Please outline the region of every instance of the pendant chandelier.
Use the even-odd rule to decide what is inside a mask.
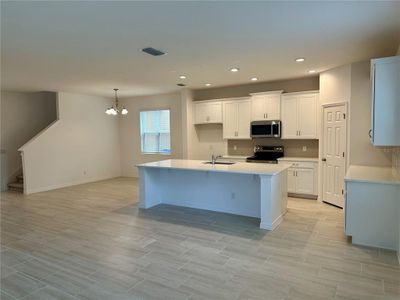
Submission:
[[[119,107],[119,102],[117,94],[117,91],[120,90],[116,88],[114,89],[115,93],[115,105],[110,108],[108,108],[105,112],[106,114],[111,115],[116,115],[120,113],[123,115],[129,114],[128,113],[128,111],[124,106],[120,112]]]

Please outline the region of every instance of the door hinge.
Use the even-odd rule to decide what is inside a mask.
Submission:
[[[343,113],[343,119],[346,119],[346,115],[347,114]]]
[[[344,190],[342,188],[342,195],[344,195]]]

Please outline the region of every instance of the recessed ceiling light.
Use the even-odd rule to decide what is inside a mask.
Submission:
[[[252,76],[251,81],[257,81],[259,79],[257,77],[253,77]]]
[[[305,58],[296,58],[295,61],[298,62],[304,62],[305,60]]]
[[[309,70],[308,73],[316,73],[316,71],[314,70]]]
[[[180,75],[179,78],[181,79],[185,79],[188,78],[184,75]]]
[[[230,71],[233,72],[238,72],[239,70],[239,68],[233,67],[235,68],[231,68]]]
[[[207,86],[207,87],[212,85],[210,84],[212,83],[206,83],[205,86]]]

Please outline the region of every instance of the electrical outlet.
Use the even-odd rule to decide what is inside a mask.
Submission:
[[[233,148],[236,152],[237,149],[237,146],[235,145],[234,144]]]
[[[83,172],[83,175],[86,175],[87,173],[85,169]]]
[[[209,150],[213,150],[213,145],[210,144],[209,146]]]
[[[231,199],[235,199],[235,195],[236,196],[234,192],[232,192],[231,195]]]
[[[303,146],[302,149],[303,152],[307,151],[307,146]]]

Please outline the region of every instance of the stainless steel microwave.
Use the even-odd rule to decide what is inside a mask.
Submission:
[[[251,137],[254,138],[280,138],[281,136],[281,121],[279,120],[274,120],[272,121],[255,121],[251,122]]]

